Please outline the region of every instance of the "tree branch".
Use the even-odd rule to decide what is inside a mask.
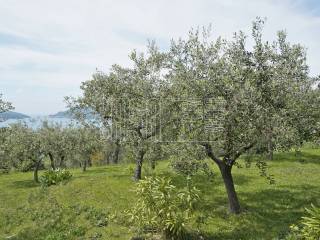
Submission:
[[[216,157],[212,150],[212,148],[210,144],[208,143],[203,143],[200,145],[204,146],[207,154],[214,162],[218,164],[218,165],[222,163],[222,159],[221,161],[218,157]]]
[[[244,153],[253,147],[256,143],[256,141],[254,141],[254,142],[247,145],[236,151],[235,155],[233,157],[232,162],[234,162]]]

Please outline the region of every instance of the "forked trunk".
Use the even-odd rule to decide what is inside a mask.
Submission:
[[[142,166],[145,152],[143,150],[139,150],[136,162],[136,169],[134,175],[134,180],[137,181],[141,179]]]
[[[223,162],[219,164],[219,168],[223,179],[228,197],[229,205],[230,212],[234,214],[239,214],[240,212],[240,206],[236,191],[235,190],[232,174],[231,172],[232,166],[227,165],[227,164]]]

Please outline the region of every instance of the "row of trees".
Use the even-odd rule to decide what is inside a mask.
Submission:
[[[82,97],[66,97],[68,106],[81,126],[65,128],[44,124],[41,128],[34,130],[22,125],[14,125],[7,129],[2,154],[6,155],[10,165],[19,168],[33,169],[37,181],[37,172],[46,157],[50,160],[51,168],[66,166],[66,158],[71,163],[78,160],[85,169],[92,154],[108,151],[108,161],[119,162],[121,152],[132,153],[135,157],[136,168],[133,176],[135,180],[141,179],[143,162],[148,158],[154,165],[155,161],[164,158],[164,148],[166,156],[173,155],[181,159],[193,157],[201,159],[209,158],[218,166],[226,188],[231,212],[240,213],[240,207],[232,176],[232,169],[243,154],[254,153],[268,153],[271,157],[274,150],[284,150],[300,146],[304,142],[319,139],[320,127],[320,91],[315,85],[318,79],[309,77],[305,50],[300,44],[291,44],[287,41],[285,32],[279,31],[274,42],[263,41],[262,32],[264,22],[259,18],[252,24],[252,47],[247,47],[247,37],[243,32],[235,33],[233,39],[229,41],[220,38],[212,39],[209,29],[191,31],[186,40],[173,41],[168,51],[159,51],[154,42],[150,43],[146,54],[131,53],[132,67],[112,66],[110,73],[96,72],[91,80],[81,83]],[[3,111],[9,110],[10,104],[0,101]]]
[[[232,177],[232,169],[242,155],[259,148],[269,152],[272,157],[272,151],[298,147],[305,141],[309,141],[319,136],[319,89],[314,85],[318,79],[309,77],[309,69],[307,65],[305,48],[298,44],[290,44],[287,40],[285,31],[278,32],[276,41],[264,41],[262,35],[264,21],[258,18],[252,25],[252,47],[247,46],[247,37],[243,32],[235,33],[232,40],[228,41],[222,38],[212,39],[209,29],[191,31],[186,40],[172,41],[169,51],[159,51],[154,43],[150,43],[146,54],[131,53],[132,67],[113,66],[109,73],[98,72],[88,81],[82,83],[81,88],[83,95],[77,98],[67,97],[70,109],[79,116],[89,112],[102,127],[109,130],[112,141],[117,145],[132,145],[136,156],[136,170],[134,176],[136,180],[141,179],[141,169],[146,154],[159,142],[166,144],[184,142],[189,149],[198,146],[218,167],[224,181],[232,213],[240,213],[240,207]]]
[[[22,123],[12,124],[10,127],[1,129],[1,143],[0,150],[1,164],[0,166],[2,170],[6,170],[15,169],[21,171],[28,171],[33,170],[34,174],[34,180],[38,183],[38,171],[44,168],[44,163],[48,162],[51,169],[81,166],[84,172],[88,165],[92,165],[92,159],[95,153],[103,151],[103,137],[100,131],[96,128],[91,128],[76,126],[63,127],[57,124],[50,124],[43,122],[41,128],[33,129]]]

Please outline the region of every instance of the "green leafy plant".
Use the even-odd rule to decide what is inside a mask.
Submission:
[[[291,230],[290,234],[287,236],[286,240],[316,240],[320,239],[320,208],[316,207],[312,204],[310,209],[306,208],[307,215],[302,217],[298,225],[294,225],[290,226],[290,230]]]
[[[135,191],[137,196],[137,203],[132,210],[127,211],[131,223],[139,234],[150,233],[161,234],[164,239],[184,239],[187,232],[186,226],[188,222],[193,215],[194,208],[199,199],[199,192],[196,188],[189,185],[185,188],[181,190],[177,189],[177,187],[173,185],[171,179],[169,179],[158,177],[148,177],[138,183]]]
[[[55,185],[62,182],[65,182],[71,179],[72,175],[70,171],[63,169],[58,169],[54,170],[49,170],[45,171],[43,175],[40,178],[40,182],[43,187],[47,187],[53,185]]]

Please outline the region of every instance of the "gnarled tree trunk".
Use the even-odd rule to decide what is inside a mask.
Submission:
[[[204,144],[203,146],[205,147],[207,155],[217,164],[220,170],[224,183],[228,197],[229,205],[229,209],[231,213],[235,214],[239,214],[240,212],[240,204],[235,189],[231,169],[232,171],[232,166],[234,162],[229,159],[229,164],[226,162],[220,159],[214,154],[210,145],[208,144]]]

